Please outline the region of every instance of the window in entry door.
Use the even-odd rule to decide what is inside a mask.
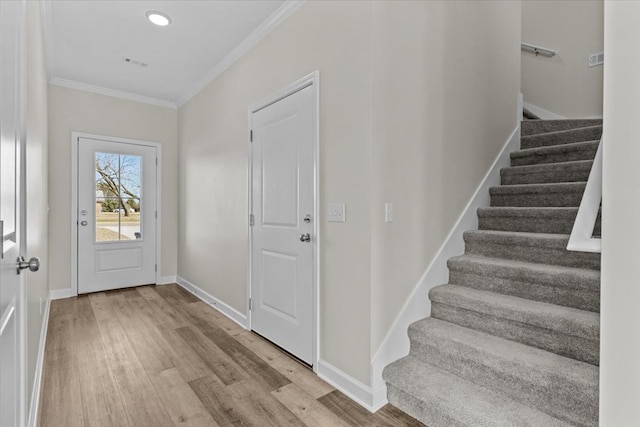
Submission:
[[[96,242],[117,242],[142,238],[141,216],[142,208],[142,157],[137,155],[95,152],[95,178],[96,182],[95,201],[96,205],[95,218],[96,229],[95,238]]]

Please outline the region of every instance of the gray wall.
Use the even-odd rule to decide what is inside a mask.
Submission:
[[[176,275],[177,217],[177,115],[176,110],[58,86],[49,85],[49,185],[50,215],[49,219],[50,285],[51,290],[70,288],[71,272],[71,201],[70,197],[71,183],[71,135],[73,131],[158,142],[162,144],[162,186],[161,273],[163,277]]]

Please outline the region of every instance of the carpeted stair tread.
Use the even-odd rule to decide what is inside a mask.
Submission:
[[[565,130],[602,125],[603,121],[602,119],[561,119],[559,120],[542,120],[524,121],[522,122],[521,131],[522,136],[526,136],[545,133],[555,132]]]
[[[600,254],[566,251],[569,235],[557,234],[515,232],[486,230],[474,230],[464,232],[465,254],[477,255],[492,258],[499,258],[537,263],[600,270]]]
[[[577,161],[536,165],[517,166],[504,168],[500,171],[502,185],[533,184],[550,183],[587,182],[589,175],[594,160],[583,160]]]
[[[599,314],[587,311],[480,290],[454,285],[442,285],[431,289],[429,296],[432,305],[431,312],[432,317],[497,336],[578,360],[597,365],[599,361]]]
[[[578,210],[578,207],[491,207],[487,208],[479,208],[477,212],[479,221],[478,229],[542,233],[570,234],[572,230]],[[600,216],[595,226],[595,233],[600,234]]]
[[[471,255],[463,255],[449,259],[447,263],[449,270],[449,283],[523,298],[566,306],[589,311],[598,312],[600,305],[600,272],[596,270],[541,264],[510,260],[480,257]]]
[[[545,146],[549,146],[572,143],[586,141],[601,140],[602,128],[601,124],[596,126],[592,126],[558,131],[525,136],[521,136],[521,149],[526,149]]]
[[[409,335],[411,342],[410,356],[417,360],[454,374],[469,381],[495,391],[500,392],[514,400],[564,420],[581,425],[597,425],[598,377],[598,367],[478,331],[433,318],[425,318],[409,326]]]
[[[587,182],[573,182],[569,183],[529,184],[511,185],[507,185],[492,187],[489,190],[491,201],[491,206],[500,207],[579,207],[585,188]]]
[[[510,153],[511,161],[511,166],[517,166],[539,164],[555,163],[584,160],[592,160],[594,159],[600,140],[594,141],[578,142],[560,145],[533,148],[515,151]]]
[[[452,427],[475,426],[495,427],[502,426],[534,426],[567,427],[571,425],[513,400],[501,393],[490,390],[430,365],[422,363],[412,357],[408,356],[393,363],[385,368],[383,376],[388,383],[388,400],[395,406],[431,427]]]

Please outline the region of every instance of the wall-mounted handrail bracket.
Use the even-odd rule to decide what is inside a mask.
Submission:
[[[537,56],[552,57],[556,55],[557,51],[550,49],[522,42],[521,45],[521,50],[532,53]]]

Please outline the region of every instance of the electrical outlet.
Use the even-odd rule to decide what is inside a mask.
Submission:
[[[342,222],[342,223],[346,222],[346,212],[345,214],[346,209],[345,204],[332,203],[328,205],[328,222]]]
[[[588,60],[588,67],[592,67],[600,65],[603,65],[604,61],[604,52],[600,52],[598,53],[594,53],[589,55]]]

